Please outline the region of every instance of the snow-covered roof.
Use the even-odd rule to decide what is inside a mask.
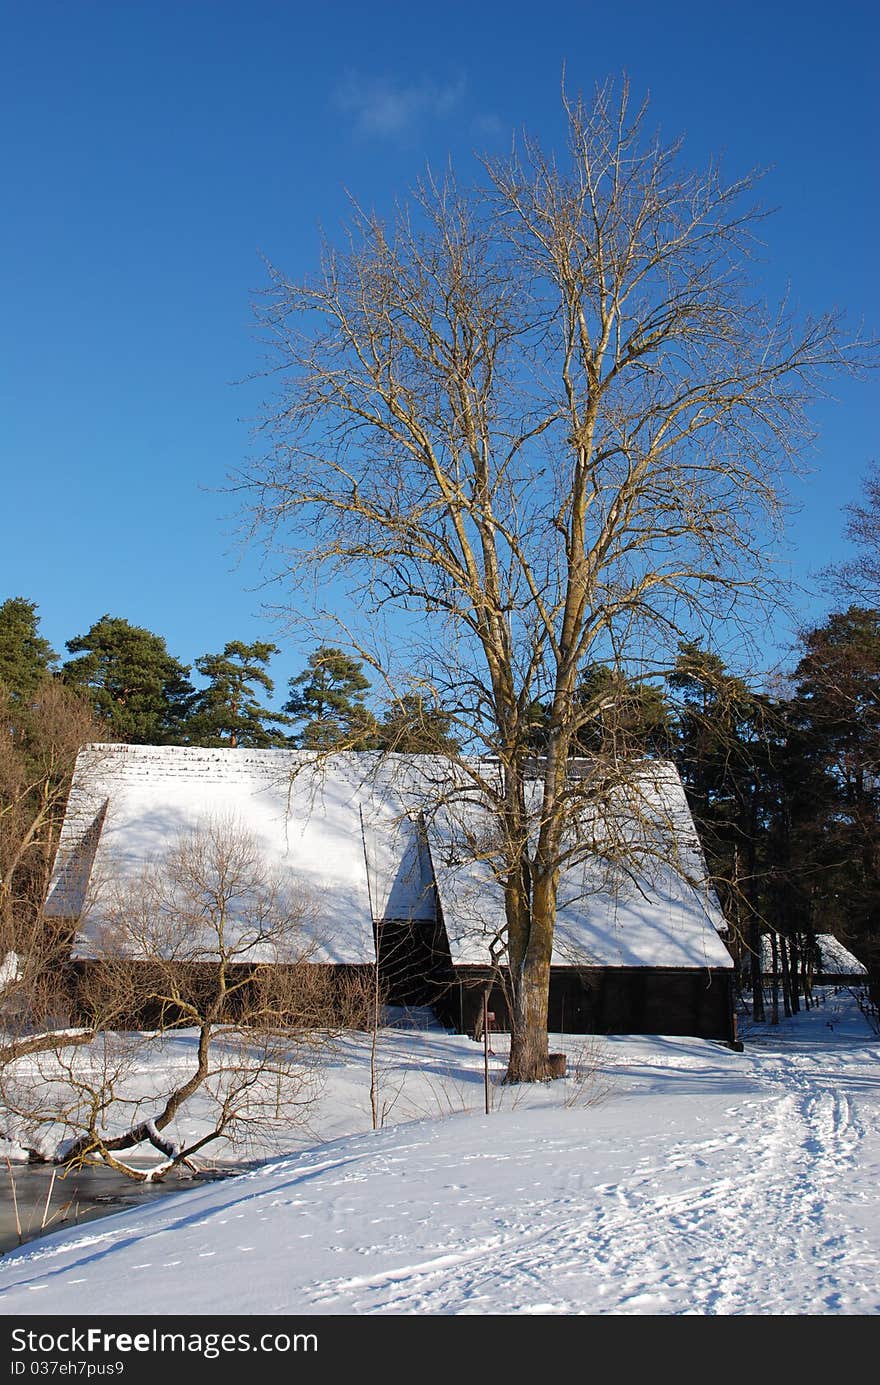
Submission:
[[[560,875],[551,965],[563,966],[732,967],[732,960],[718,933],[726,926],[718,902],[706,879],[706,868],[681,783],[675,768],[666,762],[644,762],[628,785],[611,798],[618,800],[612,813],[588,825],[580,811],[580,843],[568,842],[571,859]],[[486,813],[470,801],[449,804],[427,821],[427,836],[453,962],[461,964],[482,964],[505,919],[498,861]],[[529,808],[537,816],[538,785]]]
[[[487,964],[505,917],[490,815],[474,795],[472,774],[437,757],[337,754],[319,763],[311,753],[299,751],[96,745],[84,748],[78,760],[47,905],[50,915],[82,919],[76,949],[85,956],[102,924],[101,893],[109,883],[133,878],[147,861],[162,854],[178,834],[217,817],[235,818],[256,840],[268,868],[303,885],[313,904],[314,961],[361,964],[374,958],[373,919],[433,920],[439,901],[454,963]],[[552,961],[556,965],[731,967],[732,961],[718,934],[724,920],[706,880],[704,863],[678,775],[669,764],[645,762],[636,775],[638,810],[624,796],[612,830],[606,819],[585,830],[560,878],[558,919]],[[604,859],[615,832],[626,835],[627,869],[614,868]]]
[[[826,975],[867,975],[867,968],[836,938],[830,934],[818,934],[816,940],[819,950],[821,962],[820,971]]]
[[[239,823],[255,838],[269,870],[296,879],[314,900],[315,961],[357,963],[373,960],[372,924],[356,785],[341,764],[332,775],[292,775],[297,755],[291,752],[137,746],[94,745],[80,752],[46,907],[49,914],[83,919],[76,950],[88,956],[90,942],[102,925],[102,897],[114,883],[132,879],[150,859],[161,856],[182,832],[191,831],[210,819],[226,818]],[[94,848],[88,839],[104,814]]]
[[[867,968],[832,934],[823,933],[815,935],[815,943],[818,950],[816,973],[825,976],[867,976]],[[772,973],[772,946],[770,936],[764,935],[761,940],[762,969],[765,974]]]

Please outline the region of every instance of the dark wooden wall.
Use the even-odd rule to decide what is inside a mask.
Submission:
[[[730,1041],[735,1039],[732,970],[665,969],[645,968],[551,968],[548,1028],[552,1033],[656,1033],[693,1036]],[[458,967],[452,984],[437,1001],[436,1008],[442,1021],[461,1032],[473,1033],[478,1025],[484,988],[490,986],[488,1009],[495,1014],[495,1028],[509,1028],[505,977],[492,979],[490,968]]]
[[[385,920],[376,925],[380,981],[384,1003],[397,1006],[436,1006],[438,1000],[455,980],[445,927],[440,922],[430,923],[405,920]]]

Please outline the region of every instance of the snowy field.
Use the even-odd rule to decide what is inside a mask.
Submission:
[[[880,1309],[880,1045],[847,992],[775,1028],[744,1029],[744,1054],[704,1040],[656,1037],[565,1040],[575,1077],[530,1089],[493,1088],[493,1111],[483,1113],[482,1053],[472,1040],[435,1031],[382,1034],[382,1099],[390,1105],[384,1129],[369,1130],[367,1050],[361,1039],[346,1040],[330,1070],[312,1126],[311,1145],[243,1174],[30,1243],[0,1260],[0,1314],[227,1314],[876,1314]]]

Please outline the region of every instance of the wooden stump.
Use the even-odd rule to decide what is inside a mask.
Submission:
[[[565,1053],[550,1053],[548,1056],[548,1075],[551,1079],[564,1078],[566,1074],[566,1069],[567,1061]]]

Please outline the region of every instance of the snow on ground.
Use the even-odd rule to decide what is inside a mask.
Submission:
[[[744,1054],[695,1038],[566,1039],[572,1067],[579,1059],[582,1076],[531,1088],[493,1089],[493,1113],[482,1112],[481,1052],[471,1040],[434,1031],[383,1034],[384,1093],[398,1098],[384,1130],[366,1132],[365,1049],[361,1039],[348,1041],[329,1077],[314,1129],[328,1140],[237,1176],[30,1243],[0,1260],[0,1313],[12,1314],[583,1314],[874,1314],[880,1311],[880,1042],[845,991],[778,1027],[746,1028]]]

